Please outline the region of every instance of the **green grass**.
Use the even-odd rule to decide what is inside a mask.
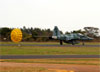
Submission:
[[[5,59],[0,61],[3,62],[10,62],[23,63],[40,63],[53,64],[72,64],[85,65],[100,65],[99,61],[100,61],[99,59],[90,59],[92,58],[88,59],[70,59],[66,58],[68,59]]]
[[[72,54],[77,55],[99,55],[100,49],[100,47],[36,47],[38,46],[34,47],[35,46],[31,47],[33,46],[0,46],[0,55],[74,55]]]
[[[83,54],[88,55],[93,55],[91,54],[96,55],[98,55],[100,51],[100,47],[41,47],[35,46],[37,47],[31,46],[0,46],[0,55],[14,55],[12,54],[17,55],[55,55],[53,54],[58,55],[64,55],[71,54],[69,55],[74,54],[85,55]],[[0,42],[0,44],[50,44],[48,45],[54,44],[58,44],[59,46],[59,43],[57,42],[22,42],[18,43],[8,42]],[[86,42],[87,45],[96,45],[100,44],[99,42]]]
[[[17,43],[11,42],[0,42],[0,44],[60,44],[57,42],[21,42]]]
[[[22,42],[18,43],[10,42],[0,42],[0,44],[51,44],[49,45],[54,44],[58,44],[59,46],[59,42]],[[86,45],[100,45],[100,42],[85,42]],[[64,45],[67,45],[67,43],[64,43]],[[81,43],[77,44],[79,45],[83,44]]]

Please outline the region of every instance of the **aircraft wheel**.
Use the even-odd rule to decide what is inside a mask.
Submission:
[[[83,41],[82,45],[85,45]]]
[[[63,43],[61,39],[60,41],[60,45],[63,45]]]
[[[75,41],[72,41],[72,45],[75,45],[74,42]]]

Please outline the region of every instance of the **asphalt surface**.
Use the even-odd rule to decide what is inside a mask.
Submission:
[[[100,58],[100,55],[0,55],[0,59],[39,59],[52,58]]]
[[[0,44],[0,46],[36,46],[49,47],[100,47],[100,45],[64,45],[52,44],[53,45],[47,44]]]

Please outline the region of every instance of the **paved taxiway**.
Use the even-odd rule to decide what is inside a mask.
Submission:
[[[100,55],[0,55],[0,59],[38,59],[51,58],[100,58]]]
[[[100,45],[64,45],[52,44],[48,45],[50,44],[0,44],[0,46],[36,46],[49,47],[100,47]]]

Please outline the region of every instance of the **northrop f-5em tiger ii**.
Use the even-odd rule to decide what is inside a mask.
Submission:
[[[61,34],[57,26],[55,26],[53,32],[52,38],[55,39],[60,40],[60,45],[63,45],[63,42],[66,43],[74,45],[79,43],[79,40],[83,40],[81,41],[88,40],[93,40],[93,38],[87,36],[79,33],[75,33],[67,34]],[[84,43],[83,44],[84,46]]]

